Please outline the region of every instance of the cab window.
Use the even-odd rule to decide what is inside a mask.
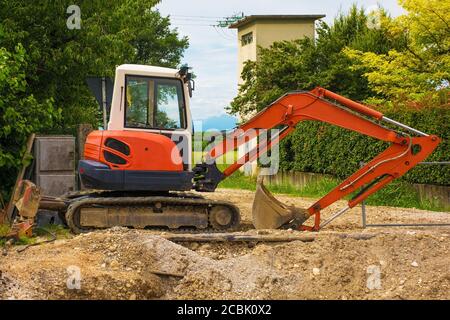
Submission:
[[[126,76],[126,97],[125,102],[126,106],[125,127],[137,128],[160,129],[164,129],[173,130],[186,128],[185,110],[182,84],[180,80],[137,76]]]

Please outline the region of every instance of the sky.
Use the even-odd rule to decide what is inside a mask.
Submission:
[[[237,30],[233,29],[213,27],[218,21],[242,11],[246,16],[257,14],[326,14],[325,21],[331,23],[340,10],[345,12],[355,3],[369,10],[379,4],[384,8],[394,17],[404,13],[403,9],[397,4],[397,0],[299,0],[227,0],[223,1],[205,0],[163,0],[156,6],[163,16],[170,16],[173,28],[176,28],[181,36],[187,36],[189,40],[189,47],[185,52],[182,62],[192,67],[196,77],[196,87],[190,105],[194,121],[221,117],[226,114],[225,108],[237,94],[238,89],[237,84],[238,77],[237,64],[238,55],[237,50]]]

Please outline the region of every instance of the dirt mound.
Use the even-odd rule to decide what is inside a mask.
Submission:
[[[359,240],[337,237],[335,233],[323,233],[313,242],[296,241],[289,243],[275,245],[259,244],[253,247],[246,244],[234,244],[220,243],[199,245],[195,243],[189,248],[171,242],[160,236],[143,231],[132,231],[115,228],[109,231],[92,233],[69,240],[30,249],[23,253],[12,253],[2,260],[2,279],[0,283],[0,298],[5,299],[25,298],[30,299],[191,299],[309,299],[394,298],[449,299],[450,278],[449,235],[439,237],[420,234],[381,234],[369,240]],[[380,269],[381,287],[371,291],[367,286],[368,270],[374,266]],[[74,267],[80,270],[80,288],[69,289],[67,285],[71,278],[69,270]],[[160,273],[167,273],[181,276],[167,276]],[[431,253],[427,248],[436,248]]]

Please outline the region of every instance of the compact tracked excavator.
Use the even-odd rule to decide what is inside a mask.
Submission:
[[[363,134],[390,143],[389,147],[307,209],[291,207],[277,201],[267,190],[262,183],[258,183],[253,208],[253,222],[256,228],[279,228],[285,226],[294,227],[303,230],[318,230],[335,218],[356,205],[393,180],[400,177],[427,157],[438,145],[440,140],[437,136],[429,135],[388,118],[378,111],[319,87],[309,91],[298,91],[285,94],[247,121],[225,135],[221,141],[213,144],[205,156],[202,163],[191,166],[193,132],[189,101],[193,88],[192,77],[188,68],[176,69],[139,65],[122,65],[117,67],[108,129],[89,133],[85,144],[84,159],[79,161],[78,172],[85,190],[56,199],[43,196],[40,201],[39,208],[58,210],[72,231],[76,233],[115,226],[138,228],[156,227],[173,229],[188,228],[199,230],[230,230],[236,228],[240,221],[239,209],[233,203],[208,199],[187,191],[213,192],[221,181],[229,176],[244,164],[257,159],[294,130],[299,121],[321,121]],[[222,171],[217,168],[215,160],[226,153],[232,151],[264,131],[279,128],[278,134],[270,140],[260,138],[256,147]],[[320,212],[331,204],[352,193],[347,205],[321,224]],[[312,225],[303,225],[310,216],[314,217]],[[399,131],[391,130],[392,125],[403,130]]]

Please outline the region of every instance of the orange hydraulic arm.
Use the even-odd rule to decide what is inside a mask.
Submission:
[[[308,120],[322,121],[357,132],[391,143],[388,148],[307,209],[310,215],[315,215],[315,222],[313,227],[302,226],[302,229],[317,230],[335,218],[356,205],[393,180],[400,177],[428,156],[438,145],[440,140],[437,136],[429,135],[385,117],[382,113],[322,88],[318,87],[309,92],[297,92],[289,93],[283,96],[225,137],[223,141],[212,148],[206,156],[206,162],[211,163],[218,157],[235,149],[239,146],[262,133],[262,129],[266,130],[281,126],[284,127],[276,138],[268,142],[260,142],[258,146],[224,170],[222,175],[208,167],[210,171],[209,180],[217,183],[213,183],[211,188],[204,187],[207,183],[203,184],[206,180],[200,180],[196,189],[206,191],[213,191],[218,182],[230,175],[244,164],[253,161],[269,150],[276,143],[292,132],[298,122]],[[358,190],[362,190],[348,201],[348,205],[334,215],[326,222],[320,224],[320,211],[336,201]],[[369,118],[394,124],[412,133],[419,137],[412,137],[403,133],[396,132],[368,119]]]

